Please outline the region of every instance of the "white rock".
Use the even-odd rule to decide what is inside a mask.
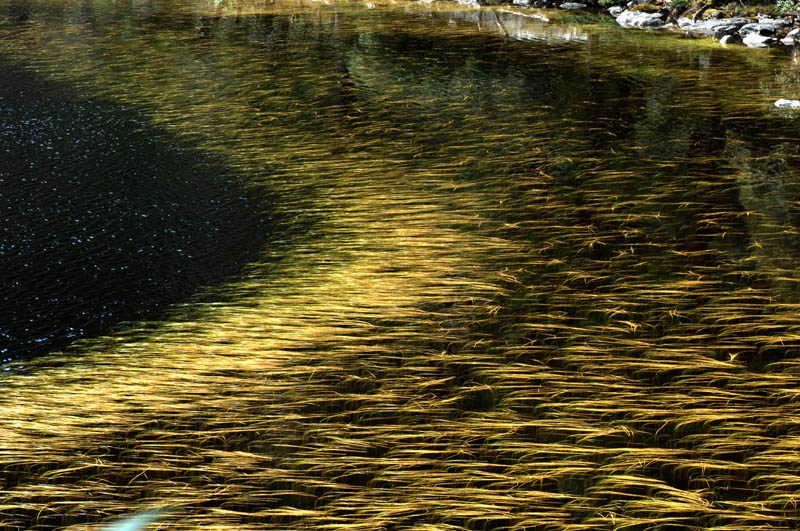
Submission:
[[[792,26],[792,21],[788,19],[780,18],[774,18],[767,16],[759,16],[757,21],[761,24],[765,24],[780,27]]]
[[[751,33],[744,36],[742,43],[749,47],[767,47],[773,44],[778,41],[774,37],[764,36],[757,33]]]
[[[735,38],[731,35],[725,35],[719,40],[720,44],[724,45],[731,44],[735,42]]]
[[[800,100],[778,99],[774,104],[776,107],[783,108],[800,109]]]
[[[620,26],[627,27],[654,28],[664,27],[665,21],[660,13],[649,13],[626,10],[615,19]]]
[[[609,8],[608,11],[610,15],[616,18],[617,17],[624,11],[624,8],[616,5]]]
[[[739,32],[743,37],[749,34],[755,33],[764,36],[770,36],[774,35],[776,30],[775,26],[770,24],[756,23],[749,23],[740,27]]]
[[[720,38],[725,34],[734,33],[738,33],[739,29],[749,23],[744,19],[739,17],[705,20],[694,22],[684,17],[678,19],[679,26],[694,34],[707,35],[712,35],[716,38]]]

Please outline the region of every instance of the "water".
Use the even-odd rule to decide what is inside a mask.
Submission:
[[[19,325],[4,357],[29,358],[5,364],[0,401],[0,526],[11,529],[85,528],[145,507],[170,505],[163,529],[654,529],[793,529],[797,520],[798,256],[798,114],[772,107],[775,98],[800,98],[800,75],[790,50],[749,50],[617,29],[605,19],[567,13],[514,14],[511,8],[480,9],[440,3],[96,2],[12,2],[0,8],[0,50],[5,80],[2,144],[12,150],[1,193],[11,198],[4,243],[37,259],[40,293],[25,285],[4,295],[12,316],[50,312],[32,335]],[[127,277],[69,282],[86,268],[111,272],[125,263],[138,266]],[[118,233],[149,253],[141,260],[106,245]],[[79,230],[98,241],[73,257],[63,243]],[[75,131],[90,145],[88,166],[62,131]],[[52,298],[80,297],[81,329],[70,306],[51,305]],[[47,185],[53,198],[28,210]],[[49,333],[56,339],[40,350],[28,348]],[[74,222],[42,223],[66,210]],[[71,157],[50,157],[58,139]],[[25,166],[40,167],[30,188]],[[19,115],[39,126],[20,129]],[[140,213],[156,218],[141,230]]]
[[[2,268],[6,282],[0,355],[22,357],[45,353],[67,345],[73,340],[143,316],[172,301],[191,295],[197,287],[236,272],[269,235],[268,216],[260,212],[258,203],[232,173],[196,151],[187,151],[158,131],[143,129],[140,121],[116,108],[105,108],[91,101],[70,101],[70,94],[8,65],[3,65],[5,80],[1,97],[5,113],[0,127],[7,164],[0,177],[3,188]]]

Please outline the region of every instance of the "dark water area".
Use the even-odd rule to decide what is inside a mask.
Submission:
[[[67,86],[45,81],[6,62],[0,62],[3,80],[0,86],[0,154],[0,194],[2,219],[0,253],[4,287],[0,309],[0,358],[7,361],[58,350],[76,339],[104,333],[121,322],[144,319],[165,306],[185,299],[200,287],[226,279],[240,271],[270,236],[270,206],[222,163],[150,126],[132,111],[73,95]]]
[[[800,392],[800,115],[772,105],[779,98],[800,99],[800,65],[796,49],[749,50],[665,33],[623,31],[603,16],[438,2],[129,0],[0,2],[0,51],[5,81],[0,82],[0,154],[14,152],[0,169],[6,282],[20,324],[9,349],[32,349],[52,335],[30,360],[7,362],[0,374],[0,527],[14,530],[103,529],[113,518],[149,507],[171,506],[159,529],[428,531],[793,530],[800,519]],[[76,329],[86,336],[58,351]]]

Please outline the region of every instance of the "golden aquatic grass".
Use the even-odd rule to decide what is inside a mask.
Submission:
[[[793,529],[799,519],[800,320],[792,217],[797,209],[797,159],[764,146],[757,153],[738,128],[752,121],[757,78],[772,62],[749,74],[730,68],[729,58],[697,70],[705,47],[634,39],[645,59],[632,59],[611,29],[548,55],[535,45],[480,35],[470,21],[483,21],[472,8],[413,5],[407,18],[387,4],[366,12],[359,7],[221,2],[191,6],[178,3],[118,13],[131,23],[95,32],[68,17],[51,27],[36,21],[13,32],[0,26],[3,53],[51,78],[69,82],[92,96],[145,110],[149,121],[220,155],[257,187],[275,194],[285,215],[273,242],[239,279],[172,308],[161,323],[134,323],[114,334],[78,343],[65,352],[14,365],[0,378],[0,527],[7,529],[94,529],[136,509],[166,505],[174,508],[157,529],[250,530],[562,530],[655,529],[756,530]],[[534,67],[556,79],[569,72],[576,92],[591,72],[608,80],[601,106],[573,105],[595,95],[530,91]],[[194,30],[151,23],[146,16],[217,15],[213,45],[197,40]],[[441,65],[391,43],[394,34],[446,43]],[[476,51],[458,52],[475,44],[487,47],[491,65],[470,63]],[[789,203],[756,192],[777,179]],[[714,120],[725,121],[728,135],[708,141],[695,130],[719,131]],[[640,94],[615,94],[612,81],[622,77]],[[620,130],[615,106],[636,116]],[[348,66],[350,87],[336,74],[338,60]],[[273,27],[258,18],[276,14]],[[692,92],[691,110],[680,94]]]

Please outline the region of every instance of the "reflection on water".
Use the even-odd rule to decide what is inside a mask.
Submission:
[[[499,34],[505,37],[523,40],[531,39],[548,41],[559,40],[575,40],[584,41],[588,40],[588,35],[582,27],[575,24],[551,24],[548,16],[542,12],[523,10],[514,11],[506,9],[478,9],[450,12],[441,15],[451,21],[463,21],[475,24],[478,29]]]
[[[772,94],[798,98],[790,60],[776,51],[727,50],[588,23],[578,29],[566,15],[520,22],[507,13],[448,4],[97,2],[11,2],[0,4],[0,53],[10,62],[86,98],[134,110],[149,130],[161,132],[240,176],[254,195],[273,198],[279,222],[234,280],[201,288],[175,274],[168,280],[185,290],[160,321],[137,323],[32,360],[0,379],[0,523],[10,529],[86,528],[138,508],[164,504],[174,507],[163,529],[653,529],[790,529],[797,520],[798,312],[797,289],[798,119],[771,107]]]

